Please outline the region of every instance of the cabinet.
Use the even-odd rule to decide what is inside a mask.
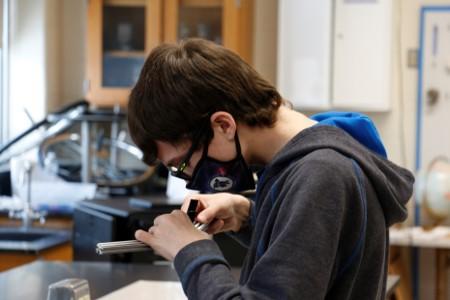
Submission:
[[[392,89],[393,57],[394,1],[386,0],[371,1],[327,0],[279,0],[278,33],[278,87],[282,95],[293,103],[296,108],[304,110],[324,110],[333,109],[356,110],[371,112],[384,112],[390,110]]]
[[[246,62],[251,62],[252,56],[252,46],[253,0],[90,0],[88,7],[87,42],[87,80],[88,84],[87,99],[92,103],[98,106],[126,105],[130,89],[137,80],[142,66],[150,50],[162,42],[176,42],[181,39],[192,37],[201,37],[223,45],[239,54]]]

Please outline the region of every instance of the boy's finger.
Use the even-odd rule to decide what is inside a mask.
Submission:
[[[135,232],[135,238],[140,241],[143,242],[151,247],[152,246],[152,242],[153,238],[152,234],[146,231],[140,229]]]
[[[210,234],[214,234],[218,233],[222,231],[224,225],[224,221],[219,219],[217,219],[213,221],[208,225],[207,233]]]

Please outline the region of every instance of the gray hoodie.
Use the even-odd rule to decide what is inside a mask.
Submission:
[[[234,281],[226,261],[214,241],[210,240],[197,241],[183,248],[175,258],[174,264],[188,299],[384,299],[388,258],[388,226],[406,219],[407,213],[405,206],[411,195],[414,178],[411,173],[369,150],[341,129],[329,126],[315,126],[302,131],[287,144],[266,167],[258,182],[257,194],[252,207],[250,224],[235,236],[249,248],[239,283]]]

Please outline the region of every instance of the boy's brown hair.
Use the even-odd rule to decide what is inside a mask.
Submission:
[[[175,144],[185,139],[191,139],[200,131],[212,130],[209,126],[209,118],[215,111],[225,111],[231,114],[236,120],[250,126],[270,126],[276,121],[276,112],[283,101],[277,90],[237,55],[224,47],[202,39],[188,39],[176,44],[164,44],[153,49],[143,67],[138,80],[130,95],[128,107],[128,124],[131,137],[136,144],[144,153],[144,161],[150,165],[156,161],[157,151],[155,140],[163,141]]]

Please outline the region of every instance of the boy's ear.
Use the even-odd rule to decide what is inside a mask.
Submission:
[[[215,135],[216,133],[225,135],[226,138],[230,140],[234,140],[236,129],[236,122],[232,115],[227,112],[222,111],[218,111],[211,115],[210,119],[212,128],[214,132]]]

